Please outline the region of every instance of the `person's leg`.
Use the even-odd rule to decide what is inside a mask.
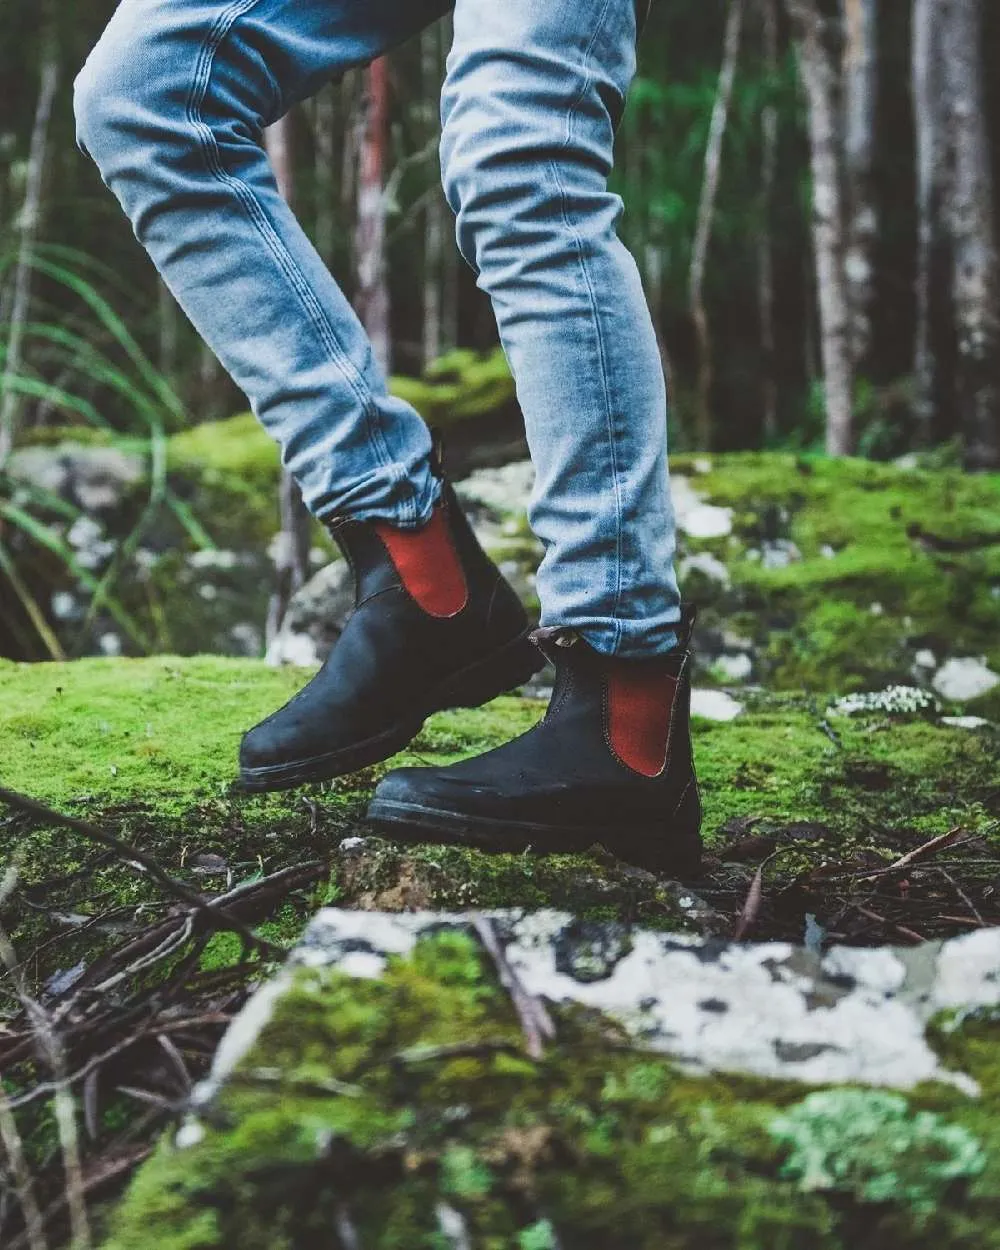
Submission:
[[[262,128],[337,72],[369,60],[445,11],[449,0],[124,0],[77,82],[78,135],[130,217],[138,236],[193,322],[247,394],[302,489],[306,504],[329,528],[351,562],[358,602],[323,668],[287,705],[243,736],[239,774],[246,789],[270,790],[328,778],[380,761],[406,745],[430,713],[441,707],[478,704],[527,679],[540,665],[523,607],[481,548],[432,462],[430,434],[414,409],[389,395],[361,324],[279,194],[262,146]]]
[[[424,423],[410,406],[390,396],[366,335],[348,302],[279,193],[262,145],[262,129],[338,73],[373,58],[446,11],[446,0],[124,0],[76,81],[78,138],[121,203],[138,237],[192,322],[248,397],[256,414],[281,447],[282,459],[299,483],[308,508],[323,521],[343,514],[415,526],[429,517],[440,489],[430,466],[431,440]]]
[[[446,189],[457,215],[459,244],[490,295],[524,414],[537,481],[529,519],[547,549],[537,580],[544,624],[537,641],[556,666],[556,684],[546,717],[534,730],[490,753],[446,767],[394,770],[379,784],[369,810],[370,819],[392,836],[455,840],[501,849],[581,850],[595,842],[647,866],[684,875],[698,871],[701,810],[689,731],[691,611],[682,614],[673,568],[674,528],[667,473],[665,384],[656,342],[635,264],[615,234],[622,203],[607,191],[615,127],[635,65],[636,0],[457,0],[454,41],[443,97],[442,167]]]
[[[674,646],[681,605],[673,569],[674,527],[667,472],[666,397],[662,364],[636,264],[615,233],[623,204],[607,187],[613,156],[614,132],[635,67],[636,0],[456,0],[454,41],[442,97],[442,172],[447,195],[456,214],[459,245],[492,300],[500,335],[514,375],[537,479],[529,520],[547,550],[537,578],[543,626],[576,628],[600,653],[639,657],[661,654]]]

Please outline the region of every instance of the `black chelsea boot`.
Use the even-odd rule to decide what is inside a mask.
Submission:
[[[695,611],[685,608],[677,649],[661,657],[638,661],[602,656],[570,631],[539,631],[533,638],[556,666],[556,682],[547,714],[537,726],[513,741],[483,755],[442,768],[404,768],[389,773],[377,787],[367,818],[387,837],[429,841],[453,841],[495,850],[575,851],[599,844],[624,860],[681,878],[697,875],[701,861],[701,808],[690,737],[690,641]]]
[[[477,706],[528,680],[545,662],[530,641],[530,624],[522,603],[479,544],[451,487],[446,483],[431,519],[420,530],[403,530],[384,523],[342,520],[329,527],[355,574],[356,605],[322,669],[286,705],[244,735],[240,750],[240,789],[266,792],[329,779],[387,759],[408,744],[431,713],[447,707]]]

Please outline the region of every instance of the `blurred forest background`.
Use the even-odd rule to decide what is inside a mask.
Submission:
[[[653,4],[641,44],[639,70],[619,136],[615,185],[627,203],[621,233],[638,258],[672,384],[671,438],[674,452],[780,449],[887,460],[915,454],[974,470],[1000,467],[1000,276],[993,174],[1000,146],[1000,7],[978,0],[662,0]],[[57,577],[38,570],[70,567],[88,599],[87,619],[109,612],[128,649],[149,650],[155,642],[114,586],[152,528],[168,519],[185,541],[207,551],[219,543],[191,490],[174,481],[177,433],[231,416],[246,406],[159,281],[114,200],[74,143],[71,82],[114,7],[111,0],[4,0],[0,13],[0,471],[0,654],[36,657],[64,652],[48,603]],[[469,409],[510,406],[513,397],[489,305],[455,250],[437,168],[438,96],[450,36],[446,20],[382,61],[330,85],[267,134],[278,178],[320,251],[357,305],[399,390],[440,423]],[[103,549],[65,539],[88,508],[53,470],[30,458],[68,435],[146,458],[144,503]],[[277,558],[279,581],[301,584],[306,547],[287,485],[283,521],[292,549]],[[287,600],[286,586],[269,613],[272,634]]]

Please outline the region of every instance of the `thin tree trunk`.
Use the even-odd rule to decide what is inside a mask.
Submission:
[[[776,374],[776,344],[774,298],[775,285],[772,216],[778,156],[779,114],[776,104],[767,103],[762,111],[761,224],[758,246],[758,301],[762,362],[763,430],[765,441],[769,443],[776,438],[778,430],[778,390]],[[764,65],[772,82],[778,71],[778,17],[777,0],[760,0]]]
[[[158,316],[158,366],[160,372],[176,390],[177,383],[180,324],[179,309],[175,299],[162,279],[157,279]]]
[[[873,252],[878,232],[878,218],[873,185],[878,85],[878,0],[843,0],[845,33],[843,65],[844,101],[844,155],[847,219],[845,270],[850,310],[851,352],[855,372],[864,367],[871,353],[874,270]]]
[[[13,287],[3,376],[0,380],[0,468],[4,465],[14,447],[20,398],[10,384],[21,369],[24,331],[29,312],[33,271],[32,260],[42,208],[42,193],[48,148],[49,129],[59,78],[58,50],[54,35],[51,31],[43,41],[40,84],[30,145],[24,202],[17,228],[20,235]]]
[[[704,173],[690,273],[690,307],[698,341],[699,363],[697,413],[697,429],[699,445],[705,450],[710,450],[712,442],[711,396],[713,377],[710,331],[704,297],[704,281],[714,222],[715,208],[721,171],[722,148],[728,121],[739,54],[744,10],[744,0],[730,0],[724,38],[723,58],[707,143]]]
[[[365,74],[364,127],[359,159],[355,264],[358,282],[355,301],[358,314],[371,340],[375,359],[387,375],[391,368],[390,314],[385,255],[385,187],[388,141],[389,66],[387,58],[381,57],[370,65]]]
[[[943,62],[948,104],[948,124],[953,171],[947,215],[952,239],[954,311],[958,350],[957,385],[959,409],[969,468],[1000,468],[1000,269],[994,232],[994,200],[983,71],[984,15],[982,0],[939,0],[943,13]]]
[[[813,226],[827,420],[826,449],[832,457],[850,454],[853,444],[852,416],[853,382],[848,287],[845,272],[846,241],[842,170],[842,111],[840,107],[840,59],[832,45],[831,32],[817,0],[786,0],[796,36],[800,73],[807,97],[813,185]]]
[[[446,215],[449,209],[439,188],[428,197],[424,226],[423,305],[423,361],[425,365],[439,357],[443,350],[443,268],[447,238]],[[435,24],[423,30],[420,41],[421,61],[421,90],[423,99],[425,130],[429,141],[440,129],[436,103],[442,75],[440,34]]]
[[[916,289],[917,310],[914,364],[914,412],[918,422],[918,441],[926,446],[933,442],[938,381],[934,309],[947,285],[945,273],[948,252],[942,218],[947,183],[946,132],[943,113],[944,95],[941,56],[941,0],[914,0],[912,12],[912,90],[916,139],[918,234]]]
[[[309,517],[297,484],[287,470],[282,470],[279,486],[280,529],[275,553],[276,583],[270,599],[265,631],[266,644],[270,644],[280,629],[292,596],[304,584],[308,574],[309,540]],[[291,115],[287,114],[265,131],[265,144],[279,190],[288,204],[294,208],[295,190]]]
[[[337,222],[336,193],[336,138],[338,130],[336,87],[329,85],[317,94],[314,100],[313,116],[314,126],[314,164],[316,191],[315,230],[315,244],[320,255],[328,263],[332,261],[336,242]]]

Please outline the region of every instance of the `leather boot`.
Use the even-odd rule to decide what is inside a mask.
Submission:
[[[571,631],[539,631],[533,637],[556,666],[556,681],[548,712],[536,727],[513,741],[483,755],[442,768],[408,768],[391,771],[377,787],[367,818],[388,837],[430,841],[455,841],[493,850],[575,851],[598,843],[624,860],[681,877],[698,874],[701,858],[701,808],[690,739],[690,640],[695,611],[685,609],[677,649],[653,660],[631,660],[602,656]]]
[[[421,530],[403,530],[387,524],[346,520],[333,523],[330,530],[353,570],[357,602],[328,658],[316,676],[282,708],[245,734],[240,751],[240,788],[250,791],[285,789],[338,776],[384,760],[408,745],[431,712],[450,707],[479,705],[528,680],[545,662],[530,641],[530,623],[521,601],[480,546],[450,486],[444,485],[441,501]]]

